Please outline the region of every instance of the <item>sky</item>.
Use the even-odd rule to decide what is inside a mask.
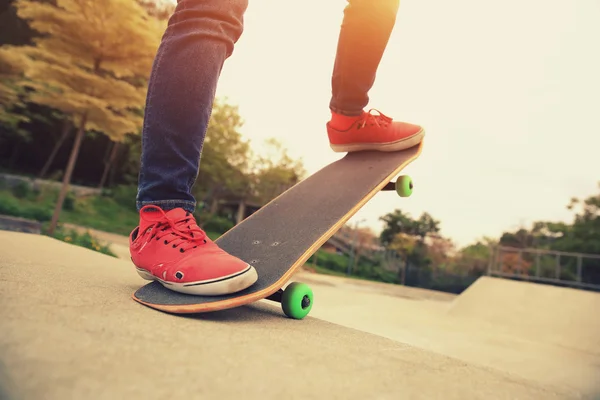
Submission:
[[[586,197],[598,193],[600,162],[600,60],[597,41],[600,36],[600,1],[596,0],[508,0],[501,2],[474,0],[402,0],[396,25],[380,66],[369,106],[397,119],[420,124],[427,130],[422,155],[402,172],[413,177],[415,188],[411,198],[400,198],[392,192],[379,193],[349,221],[381,231],[381,216],[398,208],[416,217],[425,211],[440,221],[441,234],[463,247],[484,236],[497,237],[505,230],[512,230],[538,220],[572,221],[572,214],[565,208],[572,197]],[[330,116],[331,74],[345,0],[251,0],[245,18],[245,30],[230,59],[226,61],[216,95],[237,106],[245,122],[240,131],[259,153],[263,141],[271,136],[279,139],[294,158],[302,160],[309,174],[344,156],[330,150],[324,125]]]

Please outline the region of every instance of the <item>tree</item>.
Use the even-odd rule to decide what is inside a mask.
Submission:
[[[306,172],[301,161],[292,159],[279,141],[273,138],[266,140],[267,151],[264,154],[255,156],[251,163],[252,165],[251,178],[252,191],[251,196],[253,200],[261,204],[266,203],[297,183],[303,178]]]
[[[0,127],[4,128],[4,138],[0,138],[0,143],[5,140],[13,139],[15,143],[9,162],[9,168],[15,163],[18,156],[20,147],[25,143],[31,141],[31,136],[29,132],[21,128],[21,124],[30,120],[30,116],[26,112],[21,112],[25,107],[24,96],[25,98],[25,89],[21,86],[25,79],[25,71],[29,61],[26,57],[20,54],[12,52],[5,46],[0,49]]]
[[[501,254],[499,261],[499,265],[498,269],[503,273],[523,275],[524,276],[528,276],[533,263],[529,260],[525,259],[517,252],[506,252]]]
[[[380,235],[380,240],[383,245],[390,246],[399,233],[409,236],[412,235],[413,229],[415,223],[413,219],[402,211],[397,209],[392,212],[385,215],[380,218],[385,224],[385,225]]]
[[[495,240],[485,237],[461,249],[455,257],[453,261],[453,269],[460,273],[466,273],[472,275],[482,275],[487,269],[491,254],[490,253],[491,248],[497,244]]]
[[[198,177],[194,190],[195,196],[211,203],[211,212],[216,212],[219,200],[226,197],[244,198],[249,190],[249,186],[245,174],[249,165],[249,143],[243,140],[239,130],[243,124],[237,107],[227,104],[224,100],[216,99],[214,103],[204,143]]]
[[[237,107],[229,104],[223,99],[216,99],[214,104],[203,148],[198,177],[194,190],[196,198],[202,198],[210,205],[209,209],[210,213],[217,213],[219,201],[226,199],[264,204],[300,180],[305,172],[301,162],[292,159],[280,143],[274,139],[267,140],[266,152],[260,155],[251,153],[249,141],[243,139],[239,130],[243,124]]]
[[[0,124],[16,128],[20,122],[28,120],[25,117],[14,111],[24,105],[22,99],[24,89],[22,85],[25,79],[25,71],[29,62],[28,58],[21,54],[12,51],[6,46],[0,48],[0,106]]]
[[[391,213],[389,213],[380,218],[386,224],[380,236],[381,243],[385,245],[390,244],[398,233],[402,233],[407,235],[416,236],[422,241],[424,240],[427,235],[439,233],[439,221],[435,220],[432,216],[425,212],[416,220],[401,210],[397,209]]]
[[[377,237],[370,227],[358,227],[358,223],[353,227],[346,225],[340,231],[344,238],[343,241],[349,245],[349,262],[348,271],[352,272],[355,266],[359,266],[362,256],[366,256],[372,260],[374,257],[369,257],[369,253],[372,256],[373,254],[374,247],[377,247]]]
[[[442,237],[437,236],[430,238],[427,249],[427,256],[431,261],[432,265],[434,265],[439,269],[447,270],[451,269],[453,260],[452,257],[455,250],[454,243],[449,239]]]
[[[109,173],[119,151],[121,143],[117,142],[111,141],[108,146],[107,153],[104,160],[104,168],[98,187],[101,190],[105,185],[109,175]]]
[[[504,232],[500,239],[500,245],[519,248],[539,248],[569,252],[593,253],[600,254],[600,193],[584,199],[573,198],[567,206],[568,209],[574,212],[574,218],[571,224],[561,222],[541,221],[535,221],[530,229],[521,228],[514,232]]]
[[[503,233],[500,239],[500,244],[504,246],[514,247],[519,248],[525,248],[532,247],[534,242],[534,238],[532,234],[524,228],[519,228],[515,233],[507,232]]]
[[[386,248],[395,252],[400,255],[404,263],[404,267],[399,269],[398,272],[400,282],[404,285],[406,282],[406,271],[408,267],[409,259],[410,255],[414,252],[417,244],[417,240],[414,236],[401,232],[397,232],[389,242]]]
[[[27,0],[19,0],[16,4],[18,15],[29,22],[32,28],[45,35],[34,39],[34,46],[11,47],[10,51],[27,56],[31,61],[25,72],[33,91],[30,95],[30,100],[59,110],[67,116],[76,128],[75,140],[64,176],[61,189],[49,230],[51,234],[56,227],[85,132],[91,130],[101,131],[117,142],[122,140],[125,134],[138,131],[141,124],[141,118],[138,111],[143,107],[145,96],[145,79],[149,73],[162,30],[161,26],[154,20],[149,20],[146,13],[139,4],[126,0],[57,0],[56,5]]]
[[[600,193],[583,199],[573,198],[566,207],[574,213],[573,223],[545,221],[538,221],[533,223],[530,229],[522,228],[514,232],[504,232],[500,237],[499,245],[520,248],[534,248],[561,251],[569,253],[600,254]],[[600,280],[600,262],[595,259],[583,257],[581,261],[582,277],[583,282],[599,284]],[[513,272],[530,268],[533,262],[530,255],[524,253],[522,259],[514,255],[507,255],[503,261],[502,269]],[[578,268],[576,257],[562,257],[561,264],[563,277],[570,276],[574,277]],[[542,258],[538,267],[541,274],[549,273],[553,276],[557,261]]]
[[[402,284],[406,283],[406,275],[409,265],[418,265],[422,272],[429,273],[427,269],[431,265],[432,261],[428,255],[429,247],[425,240],[429,236],[433,235],[434,241],[439,231],[439,221],[435,220],[431,215],[425,212],[417,219],[414,219],[409,215],[398,209],[379,218],[386,223],[380,235],[380,241],[387,248],[395,251],[400,254],[404,262],[404,269],[400,269],[399,273]],[[437,238],[439,243],[442,244],[441,238]]]
[[[567,208],[575,213],[572,225],[567,227],[563,226],[558,226],[564,229],[560,238],[555,241],[554,249],[558,250],[576,252],[600,254],[600,193],[583,199],[573,198]],[[600,182],[598,186],[600,189]]]
[[[39,178],[44,178],[48,172],[57,154],[65,140],[66,140],[71,132],[72,128],[71,122],[68,118],[62,117],[62,127],[59,138],[56,140],[52,150],[46,161],[39,174]]]

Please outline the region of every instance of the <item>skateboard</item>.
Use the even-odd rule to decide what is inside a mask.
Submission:
[[[279,302],[285,315],[293,319],[302,319],[311,311],[314,301],[312,289],[304,283],[293,282],[283,288],[296,271],[339,229],[362,207],[380,191],[395,191],[402,197],[408,197],[412,193],[413,183],[410,177],[403,175],[392,181],[406,166],[419,157],[423,147],[422,143],[412,148],[397,152],[364,151],[348,153],[342,158],[328,165],[284,192],[221,236],[215,241],[222,249],[254,266],[258,274],[258,280],[253,286],[236,293],[217,296],[201,296],[184,294],[170,290],[155,281],[140,288],[132,296],[135,301],[154,309],[173,314],[191,314],[209,312],[242,306],[264,299]]]

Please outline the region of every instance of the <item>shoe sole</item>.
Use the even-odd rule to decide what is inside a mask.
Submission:
[[[193,282],[179,283],[165,281],[149,273],[145,270],[135,267],[138,274],[144,279],[152,281],[156,280],[166,288],[180,293],[193,295],[210,296],[214,296],[230,294],[246,289],[255,283],[258,279],[258,275],[254,267],[248,265],[246,269],[240,272],[231,275],[210,280]]]
[[[334,152],[350,152],[370,150],[389,152],[399,151],[407,149],[417,145],[421,142],[426,132],[422,129],[417,133],[410,137],[396,141],[387,143],[366,143],[344,144],[330,144],[330,146]]]

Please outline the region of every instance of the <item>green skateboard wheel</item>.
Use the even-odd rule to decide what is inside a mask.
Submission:
[[[296,282],[291,282],[283,292],[281,302],[283,311],[288,318],[298,319],[302,319],[309,313],[312,308],[313,302],[313,293],[311,288],[307,284]]]
[[[408,197],[412,194],[413,188],[413,184],[412,180],[409,176],[405,175],[403,175],[397,178],[395,186],[396,190],[396,191],[400,197]]]

